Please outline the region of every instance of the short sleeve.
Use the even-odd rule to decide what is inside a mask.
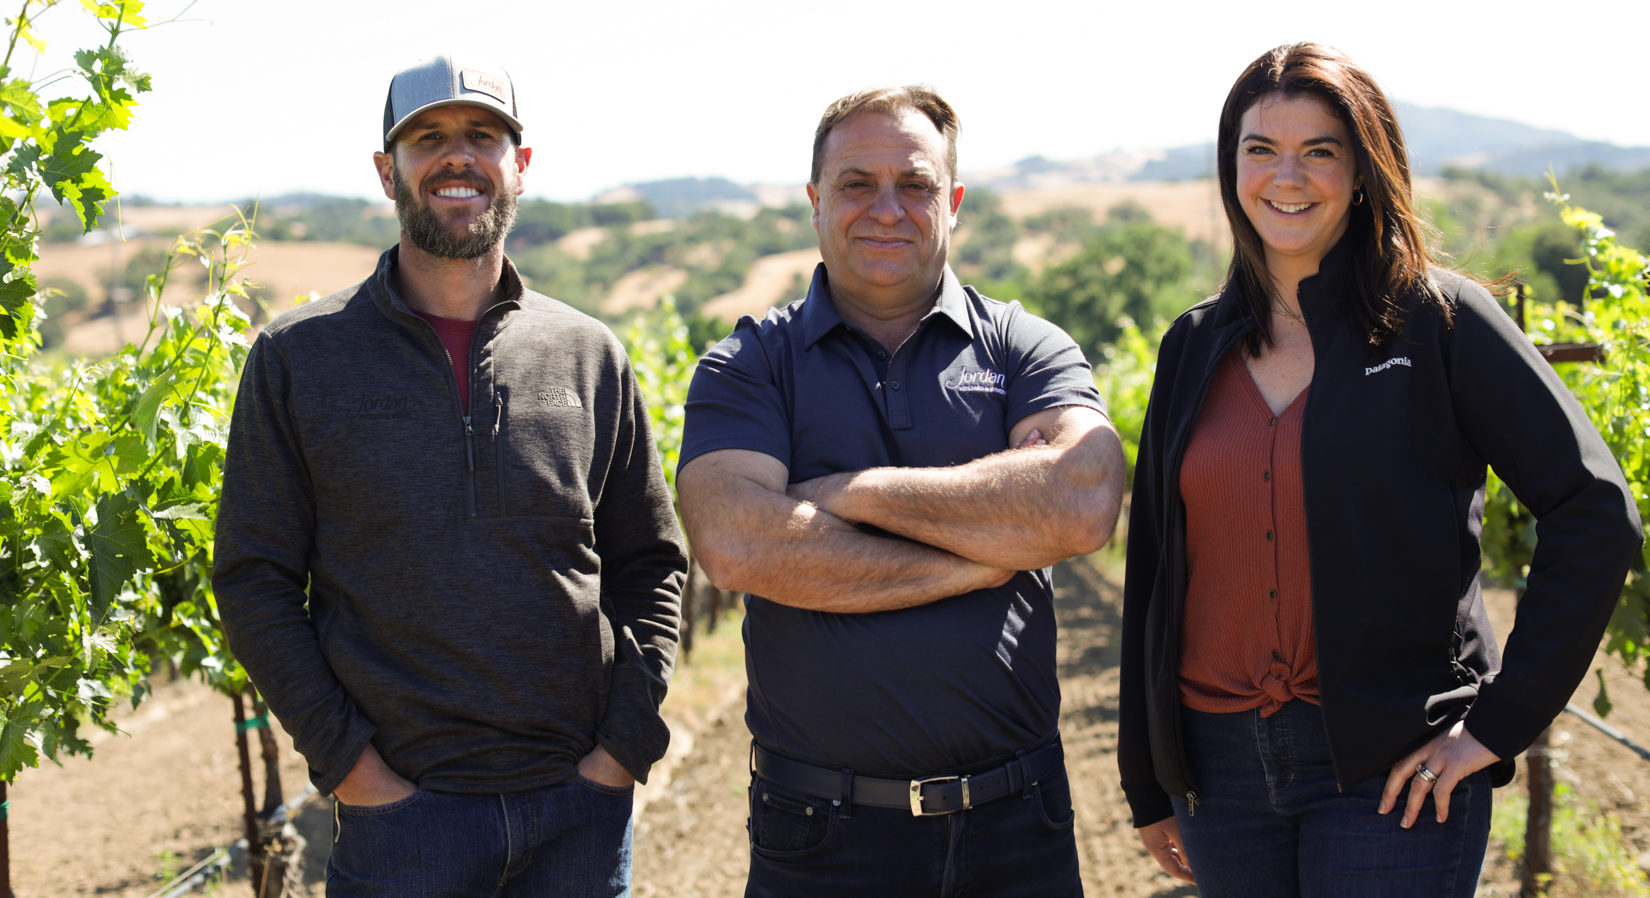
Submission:
[[[1079,406],[1091,408],[1108,415],[1107,408],[1095,385],[1092,368],[1073,339],[1059,327],[1026,311],[1017,303],[1012,303],[1003,325],[1014,373],[1009,386],[1009,422],[1017,422],[1032,414],[1061,406]]]
[[[732,449],[755,451],[774,457],[789,468],[791,456],[789,422],[791,417],[767,347],[763,342],[761,329],[753,319],[746,315],[731,334],[706,353],[699,362],[691,382],[686,403],[683,441],[678,464],[678,472],[696,457],[710,452]]]

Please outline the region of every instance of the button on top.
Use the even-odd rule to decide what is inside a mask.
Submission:
[[[1270,471],[1264,471],[1263,474],[1263,481],[1270,481]]]
[[[1265,533],[1265,539],[1268,541],[1272,541],[1274,538],[1274,532],[1268,529]]]
[[[889,387],[893,390],[898,391],[901,387],[900,382],[896,380],[889,382]]]

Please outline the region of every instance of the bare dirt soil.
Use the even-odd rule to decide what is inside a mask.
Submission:
[[[123,721],[129,735],[104,738],[94,760],[75,759],[24,774],[11,791],[13,885],[17,898],[80,896],[144,898],[169,878],[239,837],[239,798],[230,701],[190,683],[161,684],[155,696]],[[713,638],[700,638],[694,659],[682,668],[666,709],[675,733],[671,755],[655,769],[654,782],[638,792],[634,893],[640,898],[727,898],[741,894],[747,854],[744,829],[748,735],[744,727],[736,627],[723,626]],[[1196,892],[1159,872],[1137,843],[1118,788],[1115,762],[1120,586],[1110,567],[1087,558],[1057,570],[1057,607],[1063,629],[1059,662],[1064,694],[1063,733],[1073,787],[1085,891],[1091,896],[1190,896]],[[1639,866],[1650,864],[1650,764],[1569,714],[1553,725],[1557,777],[1595,816],[1614,815]],[[297,829],[306,841],[289,895],[320,896],[332,819],[330,800],[313,797],[296,814]],[[1650,743],[1650,693],[1611,661],[1601,659],[1616,707],[1608,722],[1640,744]],[[1518,872],[1493,843],[1479,896],[1515,896]],[[296,795],[304,785],[302,764],[286,749],[285,792]],[[1511,612],[1511,595],[1496,591],[1491,604],[1503,633]],[[1561,877],[1554,896],[1598,895]],[[245,879],[233,878],[214,894],[245,894]],[[1496,794],[1499,803],[1523,790],[1523,760],[1519,781]],[[1577,703],[1586,706],[1596,691],[1590,681],[1577,692]]]

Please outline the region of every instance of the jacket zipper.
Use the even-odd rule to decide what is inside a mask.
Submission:
[[[1308,472],[1310,462],[1306,449],[1309,430],[1313,418],[1311,411],[1317,394],[1308,394],[1306,405],[1303,410],[1301,428],[1301,476],[1303,496],[1310,480]],[[1339,764],[1336,758],[1333,741],[1328,743],[1332,771],[1338,792],[1344,793],[1346,789],[1341,781]],[[1314,350],[1314,361],[1313,382],[1317,381],[1316,372],[1317,362],[1325,356],[1318,351],[1318,344],[1309,322],[1305,322],[1303,316],[1303,323],[1307,323],[1308,334]],[[1319,708],[1327,726],[1329,702],[1326,693],[1330,690],[1322,690],[1320,681]],[[1296,294],[1297,306],[1304,316],[1303,288],[1297,284]],[[1314,606],[1313,611],[1314,630],[1313,637],[1317,641],[1316,625],[1323,617]],[[1321,592],[1312,583],[1312,598],[1315,605]],[[1307,524],[1309,533],[1312,525],[1308,520]]]
[[[498,487],[500,510],[501,515],[505,513],[506,484],[504,477],[505,470],[503,449],[500,435],[502,422],[503,408],[502,396],[495,392],[493,399],[495,414],[495,420],[492,429],[492,437],[495,450],[495,474]]]
[[[466,410],[466,397],[460,395],[452,356],[431,324],[410,311],[409,316],[419,321],[436,341],[447,364],[446,368],[451,386],[451,392],[458,405],[465,444],[467,478],[468,482],[467,513],[472,518],[479,516],[475,471],[476,471],[473,420]],[[472,392],[475,378],[477,351],[476,339],[481,333],[480,324],[498,305],[484,311],[471,338],[470,357],[467,362],[470,372]]]
[[[461,423],[464,436],[466,455],[466,469],[468,484],[467,511],[469,517],[478,517],[475,477],[474,437],[471,416],[465,412],[464,397],[458,394],[457,376],[453,373],[454,365],[451,353],[449,353],[437,334],[437,342],[441,347],[443,356],[447,363],[446,370],[451,380],[453,394],[459,405]],[[435,334],[433,326],[425,322],[431,333]],[[471,369],[473,377],[473,359]]]
[[[466,414],[462,416],[466,453],[466,467],[469,483],[469,517],[478,517],[478,512],[475,487],[475,471],[474,432],[471,416]]]
[[[1172,485],[1178,496],[1178,481],[1185,448],[1191,429],[1204,403],[1214,375],[1225,355],[1237,343],[1239,338],[1253,327],[1239,329],[1215,353],[1201,380],[1200,391],[1188,425],[1181,432],[1174,435],[1175,442],[1174,451],[1169,455],[1173,460],[1173,469],[1164,482]],[[1199,798],[1186,763],[1186,752],[1182,734],[1181,717],[1178,701],[1170,717],[1173,722],[1177,764],[1182,783],[1186,784],[1185,798],[1189,816],[1194,816]],[[1184,609],[1183,570],[1173,571],[1177,607],[1169,617],[1177,623],[1173,642],[1178,647],[1179,621]],[[1178,671],[1179,655],[1177,649],[1174,654],[1174,666]],[[1184,520],[1179,525],[1184,531]],[[1184,556],[1184,546],[1180,552]]]

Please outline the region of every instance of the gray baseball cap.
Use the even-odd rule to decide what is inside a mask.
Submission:
[[[386,101],[384,119],[384,145],[387,152],[395,137],[412,118],[426,109],[451,105],[475,105],[494,111],[509,124],[519,145],[522,125],[517,116],[513,84],[507,72],[495,65],[476,65],[445,55],[426,60],[397,73],[392,80]]]

